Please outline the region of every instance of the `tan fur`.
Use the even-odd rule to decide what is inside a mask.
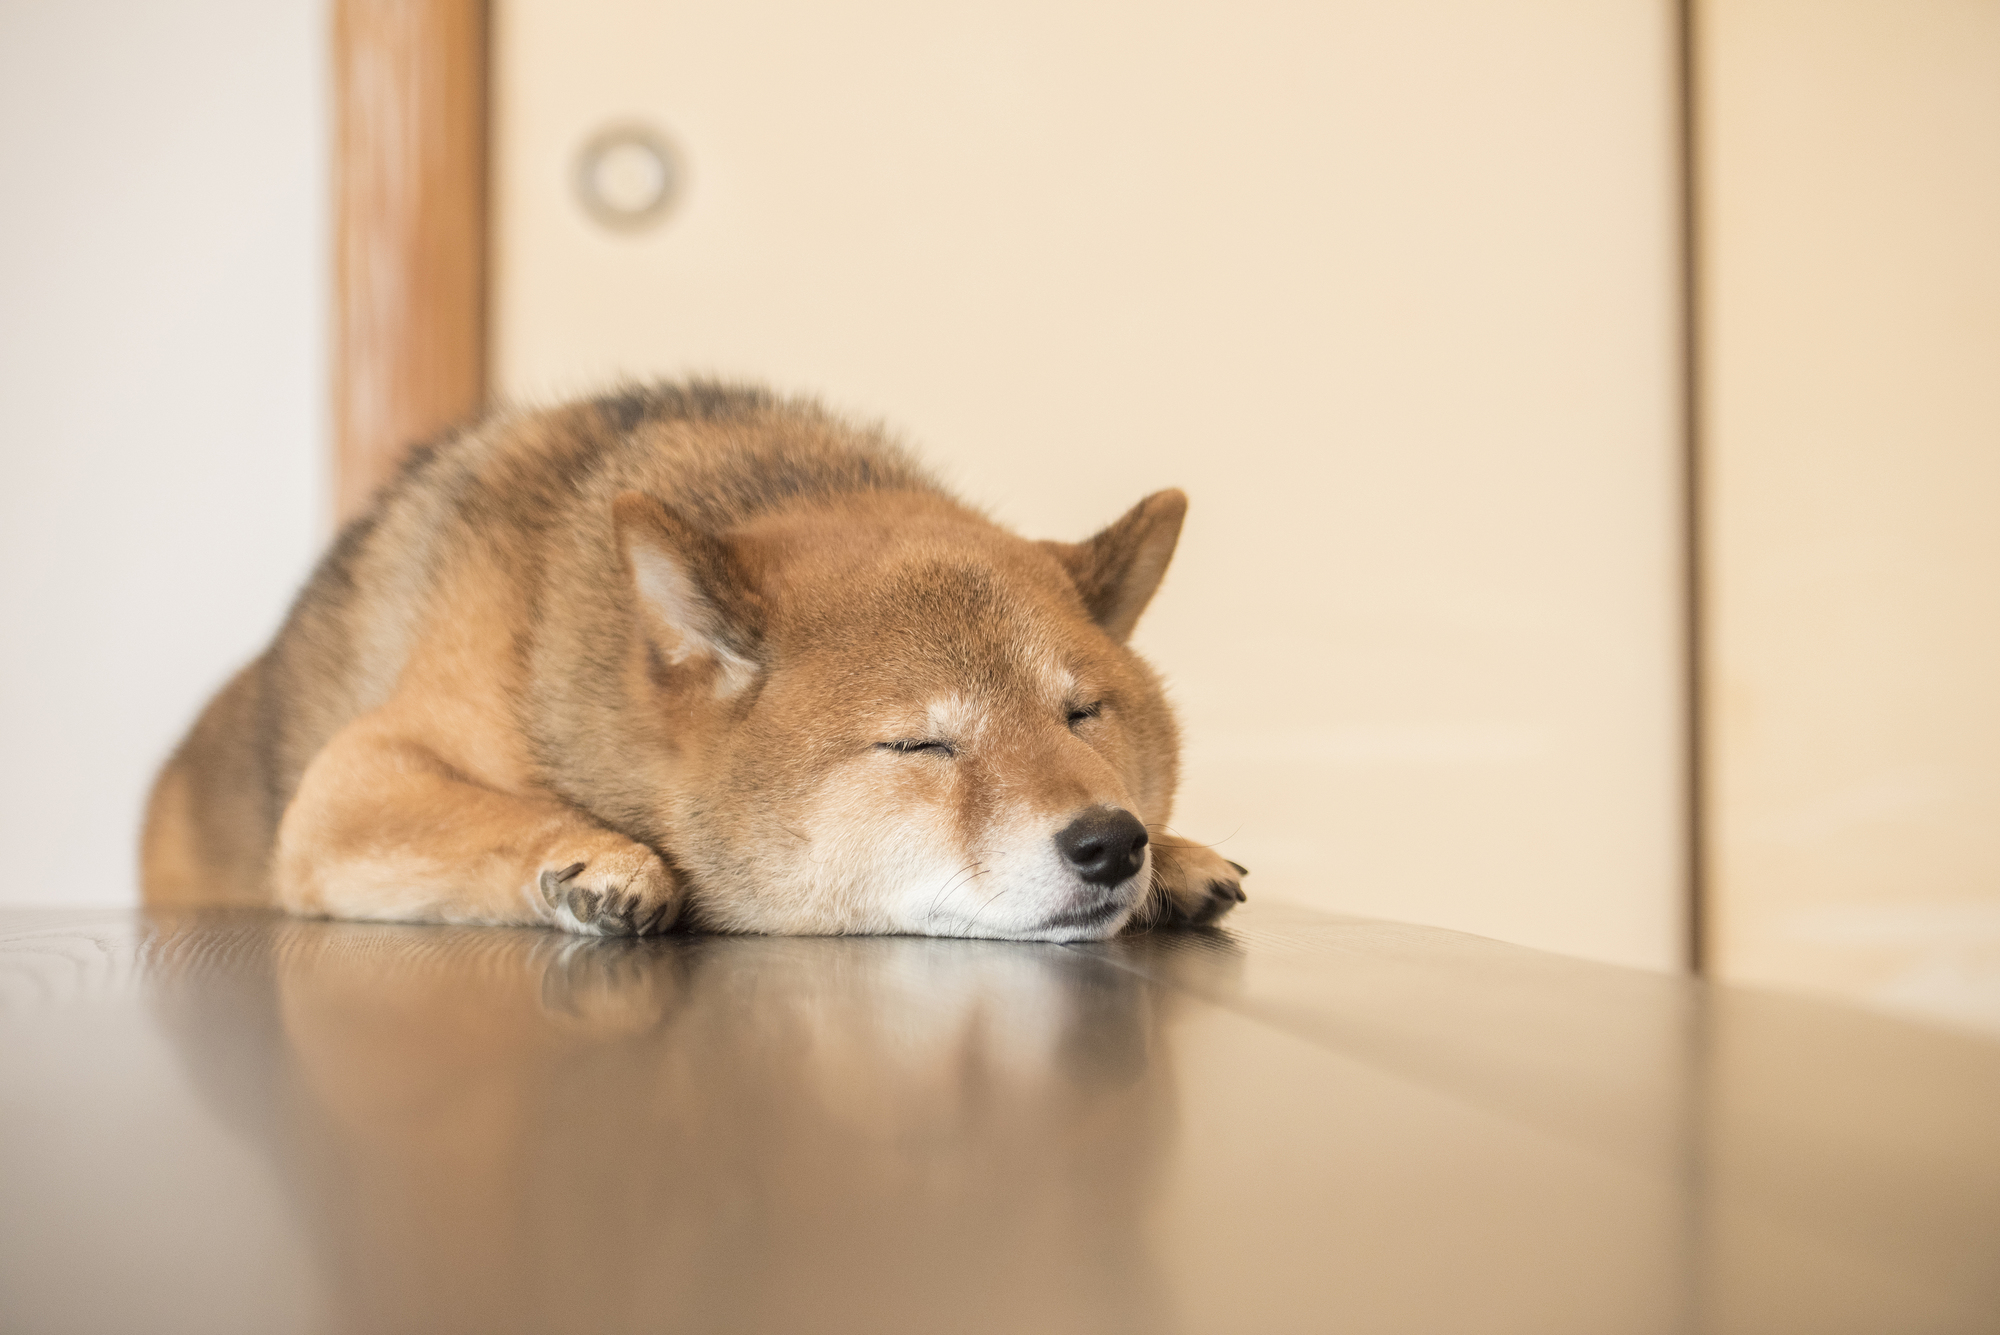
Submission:
[[[431,922],[544,923],[579,932],[649,932],[674,924],[783,933],[895,932],[1073,939],[1106,935],[1131,922],[1210,919],[1242,898],[1237,868],[1165,831],[1177,775],[1177,732],[1155,675],[1124,643],[1165,571],[1186,507],[1180,492],[1153,495],[1088,543],[1027,542],[947,496],[881,435],[762,393],[696,383],[489,421],[419,456],[323,561],[271,648],[218,695],[162,773],[149,810],[143,857],[147,902],[273,902],[300,914]],[[1086,886],[1056,852],[1055,833],[1092,810],[1130,811],[1152,835],[1139,871],[1115,887]]]

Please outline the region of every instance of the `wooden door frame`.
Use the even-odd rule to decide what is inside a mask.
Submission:
[[[1678,178],[1679,358],[1681,476],[1679,501],[1683,550],[1681,602],[1683,654],[1681,663],[1684,719],[1682,794],[1684,830],[1684,964],[1689,973],[1702,977],[1712,973],[1713,957],[1710,859],[1711,787],[1709,780],[1709,723],[1707,599],[1709,576],[1705,538],[1704,401],[1699,173],[1699,0],[1674,0],[1676,174]]]
[[[334,274],[331,388],[336,518],[343,524],[359,513],[413,445],[482,410],[487,394],[488,98],[488,6],[485,0],[333,0],[332,22]]]

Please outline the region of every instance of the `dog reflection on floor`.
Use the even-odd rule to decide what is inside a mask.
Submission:
[[[217,983],[167,918],[150,944],[160,1014],[216,1112],[268,1148],[315,1237],[340,1327],[360,1330],[651,1329],[655,1328],[1162,1330],[1161,1267],[1201,1261],[1153,1254],[1147,1207],[1174,1140],[1162,1028],[1172,995],[1104,959],[1066,947],[915,938],[672,937],[634,941],[579,940],[535,932],[305,922],[246,916],[228,948],[268,960],[251,996]],[[1143,936],[1092,949],[1145,953]]]

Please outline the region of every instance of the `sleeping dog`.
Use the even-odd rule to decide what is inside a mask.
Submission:
[[[1068,941],[1107,938],[1130,925],[1210,921],[1243,899],[1240,867],[1166,832],[1177,776],[1178,733],[1156,675],[1126,644],[1172,557],[1187,504],[1181,491],[1156,492],[1087,542],[1027,541],[950,497],[883,434],[760,390],[694,383],[637,390],[546,411],[496,416],[416,454],[322,560],[273,643],[210,702],[154,784],[142,847],[146,902],[272,904],[305,915],[394,921],[549,925],[584,934],[644,934],[672,927],[789,934],[906,933]]]

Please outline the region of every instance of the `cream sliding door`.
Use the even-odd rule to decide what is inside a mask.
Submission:
[[[1684,892],[1674,17],[1664,1],[969,5],[497,0],[493,379],[504,395],[535,400],[631,376],[703,370],[764,378],[897,423],[963,491],[1033,535],[1081,537],[1154,487],[1184,485],[1194,508],[1176,567],[1139,638],[1170,678],[1187,727],[1187,778],[1175,825],[1252,867],[1251,894],[1438,924],[1615,961],[1674,967],[1683,959]],[[593,221],[573,191],[577,153],[601,130],[634,121],[671,137],[685,173],[681,197],[657,224],[621,230]]]
[[[1835,990],[2000,1029],[2000,4],[1992,0],[1707,0],[1698,7],[1706,475],[1712,961],[1721,977]]]

